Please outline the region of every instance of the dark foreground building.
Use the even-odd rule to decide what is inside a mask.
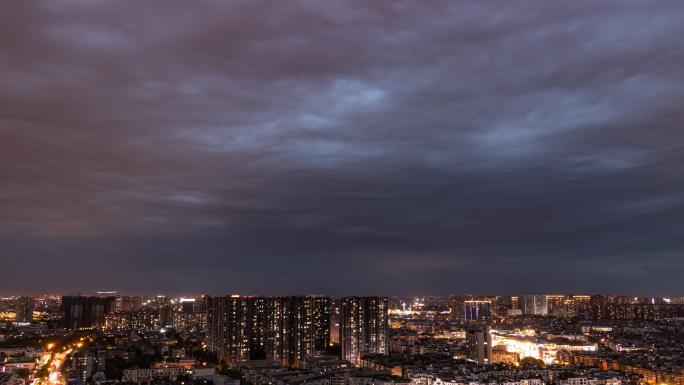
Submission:
[[[77,329],[99,327],[97,328],[105,327],[105,313],[114,313],[116,305],[116,297],[107,297],[103,298],[99,297],[75,296],[63,296],[60,309],[61,315],[61,327],[67,329]]]

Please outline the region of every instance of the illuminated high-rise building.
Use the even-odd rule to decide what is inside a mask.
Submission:
[[[498,296],[479,296],[477,301],[489,301],[491,304],[491,316],[495,316],[499,313],[497,313],[498,305]]]
[[[132,302],[131,306],[131,310],[134,312],[137,312],[141,310],[142,308],[143,303],[143,299],[142,296],[140,296],[136,295],[131,298]]]
[[[360,364],[360,357],[365,354],[385,354],[389,353],[388,340],[388,331],[389,327],[388,318],[388,297],[345,297],[341,299],[340,324],[340,342],[342,350],[342,358],[356,364]]]
[[[314,356],[315,350],[316,325],[315,320],[315,297],[298,296],[278,297],[250,297],[228,296],[226,297],[211,297],[207,299],[208,309],[206,317],[207,329],[206,345],[208,350],[215,353],[220,361],[228,363],[247,360],[254,356],[265,355],[261,358],[281,361],[282,365],[295,366],[300,359]]]
[[[512,296],[511,299],[511,309],[520,309],[519,297],[516,296]]]
[[[237,296],[227,296],[225,297],[213,297],[208,300],[207,325],[207,335],[206,340],[207,350],[216,354],[219,361],[228,363],[249,360],[250,343],[249,339],[250,335],[250,304],[248,298]]]
[[[450,318],[453,320],[464,320],[465,316],[464,309],[464,305],[466,301],[471,301],[473,296],[469,294],[461,295],[453,294],[450,298],[451,305],[450,312]]]
[[[330,332],[330,342],[336,343],[340,343],[340,320],[341,298],[335,298],[331,300],[331,321]]]
[[[186,313],[192,313],[194,312],[195,304],[195,298],[183,298],[179,301],[181,301],[181,312]]]
[[[465,321],[470,322],[492,322],[492,302],[488,301],[483,301],[479,300],[477,301],[464,301],[464,317]]]
[[[590,320],[595,321],[605,318],[605,314],[606,296],[601,294],[596,294],[591,296],[590,303]]]
[[[206,347],[207,350],[216,354],[220,363],[225,361],[226,329],[226,297],[207,297],[207,329],[205,341]],[[170,309],[169,305],[166,306]]]
[[[331,299],[328,297],[314,297],[314,311],[315,333],[315,348],[324,348],[330,345],[331,323]]]
[[[547,314],[559,315],[563,315],[565,312],[565,295],[546,295],[547,310]]]
[[[197,313],[205,314],[207,312],[208,308],[208,299],[212,296],[206,295],[200,295],[202,296],[197,296],[195,297],[194,308],[194,312]]]
[[[240,361],[249,360],[250,346],[249,336],[251,331],[250,312],[251,309],[250,298],[235,296],[226,296],[225,315],[226,319],[225,324],[226,332],[225,357],[225,361],[229,363]]]
[[[296,366],[299,360],[313,356],[315,352],[315,323],[314,310],[315,304],[314,297],[279,297],[267,299],[266,324],[266,358],[281,361],[283,365]]]
[[[591,295],[569,295],[566,304],[566,316],[571,317],[579,317],[583,320],[588,320],[590,311],[589,309],[590,307]]]
[[[260,356],[260,358],[266,358],[267,339],[267,313],[275,311],[269,301],[273,300],[272,298],[263,296],[250,298],[250,331],[250,357],[255,359]]]
[[[547,315],[547,310],[546,295],[524,295],[523,298],[523,308],[524,314],[529,315]]]
[[[34,298],[26,296],[22,296],[17,299],[16,304],[16,322],[33,322],[33,311],[35,303]]]
[[[133,297],[129,296],[122,295],[116,299],[116,311],[133,311]]]
[[[466,331],[466,358],[470,361],[479,364],[490,364],[492,355],[492,340],[489,326],[479,325],[478,327]]]

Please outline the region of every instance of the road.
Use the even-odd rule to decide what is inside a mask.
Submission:
[[[56,353],[53,361],[51,369],[49,372],[49,377],[47,383],[44,385],[60,385],[64,383],[64,379],[62,377],[61,373],[61,369],[65,359],[66,355],[73,351],[70,349],[65,352],[61,353]]]

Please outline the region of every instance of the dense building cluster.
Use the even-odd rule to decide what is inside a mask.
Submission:
[[[265,359],[276,360],[288,366],[296,366],[299,359],[314,357],[316,347],[325,348],[331,343],[331,298],[310,296],[258,297],[225,296],[208,298],[207,329],[207,349],[217,354],[219,359],[228,363],[247,360],[257,352],[262,352]],[[353,362],[363,353],[387,352],[388,312],[388,298],[378,297],[345,297],[339,300],[339,316],[337,328],[343,357]]]
[[[48,346],[0,347],[0,371],[6,384],[21,385],[39,377],[50,360],[61,359],[63,375],[47,385],[92,383],[96,385],[150,381],[183,385],[184,381],[212,382],[216,385],[373,385],[662,385],[684,385],[684,318],[682,312],[684,298],[644,298],[616,295],[554,295],[484,296],[458,295],[420,298],[293,296],[218,296],[174,297],[118,296],[103,292],[100,296],[71,295],[55,298],[14,297],[0,301],[6,321],[0,334],[0,342],[36,341],[80,338],[65,351],[53,356]],[[29,378],[16,375],[26,369]]]

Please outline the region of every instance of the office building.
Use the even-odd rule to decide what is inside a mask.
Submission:
[[[470,322],[492,322],[492,302],[488,301],[479,301],[465,301],[464,306],[464,317],[465,321]]]
[[[546,295],[524,295],[523,298],[523,306],[524,314],[529,315],[547,315],[547,310]]]
[[[16,304],[16,322],[33,322],[33,311],[35,303],[33,297],[22,296],[17,299]]]
[[[455,294],[450,297],[451,304],[450,313],[450,318],[453,320],[464,320],[465,317],[464,308],[465,301],[471,301],[473,296],[469,294],[463,295],[459,295]]]
[[[515,296],[511,296],[511,309],[520,309],[519,297]]]
[[[489,326],[481,325],[466,331],[466,360],[479,364],[487,364],[491,363],[492,351],[492,340]]]
[[[360,358],[368,354],[388,354],[388,297],[345,297],[341,299],[340,324],[340,342],[342,350],[342,359],[347,360],[357,365],[360,364]]]

